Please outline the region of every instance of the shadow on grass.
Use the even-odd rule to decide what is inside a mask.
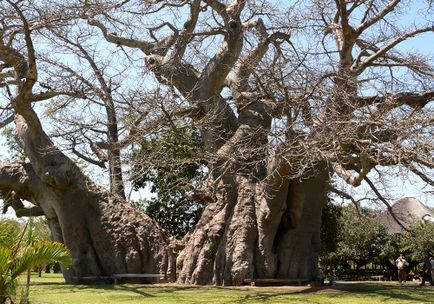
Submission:
[[[236,303],[248,303],[253,300],[265,302],[270,301],[272,304],[272,299],[281,296],[319,293],[325,296],[330,295],[330,297],[335,297],[336,295],[349,294],[356,296],[362,296],[366,295],[373,296],[377,295],[390,301],[407,301],[413,303],[434,303],[434,288],[414,286],[401,286],[385,285],[373,283],[361,283],[359,284],[341,284],[328,287],[309,287],[301,289],[297,291],[293,290],[287,290],[286,292],[270,293],[263,293],[259,290],[256,295],[247,295]]]
[[[398,285],[398,283],[340,282],[332,286],[326,286],[310,287],[306,286],[278,287],[257,287],[253,288],[197,286],[185,285],[153,285],[141,284],[137,285],[129,284],[109,285],[111,284],[79,285],[66,285],[60,282],[39,282],[34,285],[47,285],[64,286],[72,292],[75,292],[80,290],[94,292],[112,292],[121,291],[134,293],[144,298],[154,298],[164,294],[173,294],[176,298],[176,293],[184,291],[193,291],[197,290],[197,293],[212,294],[213,290],[230,291],[234,296],[230,303],[250,303],[254,301],[266,303],[272,303],[278,301],[278,297],[283,297],[289,301],[292,296],[298,297],[304,294],[321,295],[319,296],[331,299],[351,297],[358,298],[362,298],[373,297],[377,300],[393,303],[402,301],[409,303],[434,303],[434,287],[420,287],[413,284],[409,285]],[[315,303],[315,300],[309,299],[310,302]]]
[[[200,287],[194,286],[170,286],[150,285],[146,285],[140,284],[136,285],[126,284],[120,284],[116,285],[110,284],[99,284],[95,285],[68,285],[75,289],[82,290],[87,290],[110,291],[126,291],[138,294],[144,297],[155,297],[156,294],[167,293],[167,294],[174,293],[181,291],[193,289],[197,289]],[[145,288],[148,291],[144,291]]]
[[[236,303],[249,303],[253,301],[268,303],[273,303],[277,297],[288,297],[306,294],[317,294],[326,297],[334,298],[346,296],[351,297],[377,297],[383,301],[389,301],[392,303],[403,301],[411,303],[434,303],[434,287],[421,287],[414,285],[407,286],[403,285],[396,285],[376,283],[361,283],[341,283],[331,286],[324,286],[312,287],[302,286],[298,287],[294,286],[288,287],[280,290],[267,287],[262,287],[251,289],[242,289],[227,287],[216,287],[214,288],[229,290],[236,292],[244,291],[249,293],[236,301]]]

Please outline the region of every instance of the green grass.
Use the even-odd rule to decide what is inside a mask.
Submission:
[[[31,304],[40,304],[45,303],[49,304],[124,303],[134,304],[139,303],[156,303],[160,304],[173,303],[205,303],[209,304],[230,303],[303,303],[314,304],[343,303],[347,304],[420,303],[434,303],[434,287],[418,287],[416,283],[409,282],[403,286],[399,286],[397,282],[341,282],[334,286],[321,288],[297,287],[204,287],[173,285],[135,285],[131,284],[113,285],[97,285],[87,286],[79,285],[73,286],[64,284],[63,279],[58,275],[44,273],[42,278],[32,277],[32,285],[30,293]]]

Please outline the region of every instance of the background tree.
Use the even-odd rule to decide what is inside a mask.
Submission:
[[[194,193],[193,184],[195,188],[206,180],[205,163],[195,162],[198,158],[197,153],[201,146],[201,140],[197,130],[178,129],[177,135],[170,132],[152,135],[147,139],[143,139],[139,148],[133,153],[131,163],[136,164],[133,168],[133,184],[136,189],[150,186],[150,192],[156,196],[136,203],[142,209],[165,229],[177,238],[181,238],[196,225],[205,202],[201,200],[200,194]],[[158,155],[162,155],[157,163],[148,163],[142,161],[148,155]],[[180,132],[182,132],[182,138],[180,138]]]
[[[379,264],[383,264],[389,260],[394,258],[399,251],[393,251],[392,248],[396,248],[393,241],[393,237],[388,234],[386,228],[379,220],[372,209],[362,208],[357,209],[353,206],[349,205],[343,209],[342,217],[339,219],[340,225],[337,247],[337,255],[340,261],[345,263],[352,262],[357,269],[369,263]]]
[[[401,251],[407,255],[412,261],[418,263],[422,263],[426,257],[434,255],[434,241],[433,237],[434,228],[434,224],[430,222],[425,223],[416,223],[411,227],[410,231],[404,233],[400,240],[400,245]]]

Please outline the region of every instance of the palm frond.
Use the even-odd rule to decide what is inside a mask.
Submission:
[[[70,265],[72,260],[70,254],[65,245],[57,242],[42,241],[38,241],[32,246],[26,247],[24,251],[20,255],[18,259],[17,257],[17,262],[11,270],[12,277],[17,277],[26,270],[35,266],[49,262],[58,262],[66,266]]]

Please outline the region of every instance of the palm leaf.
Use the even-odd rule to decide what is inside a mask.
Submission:
[[[5,221],[6,222],[0,222],[0,246],[3,247],[12,247],[15,243],[19,233],[19,228],[15,225],[9,222]]]
[[[11,270],[11,276],[15,278],[27,270],[37,265],[43,264],[49,262],[58,262],[68,267],[71,263],[71,256],[65,245],[57,242],[39,241],[32,246],[29,246],[25,248],[21,254],[17,258],[17,262]]]

